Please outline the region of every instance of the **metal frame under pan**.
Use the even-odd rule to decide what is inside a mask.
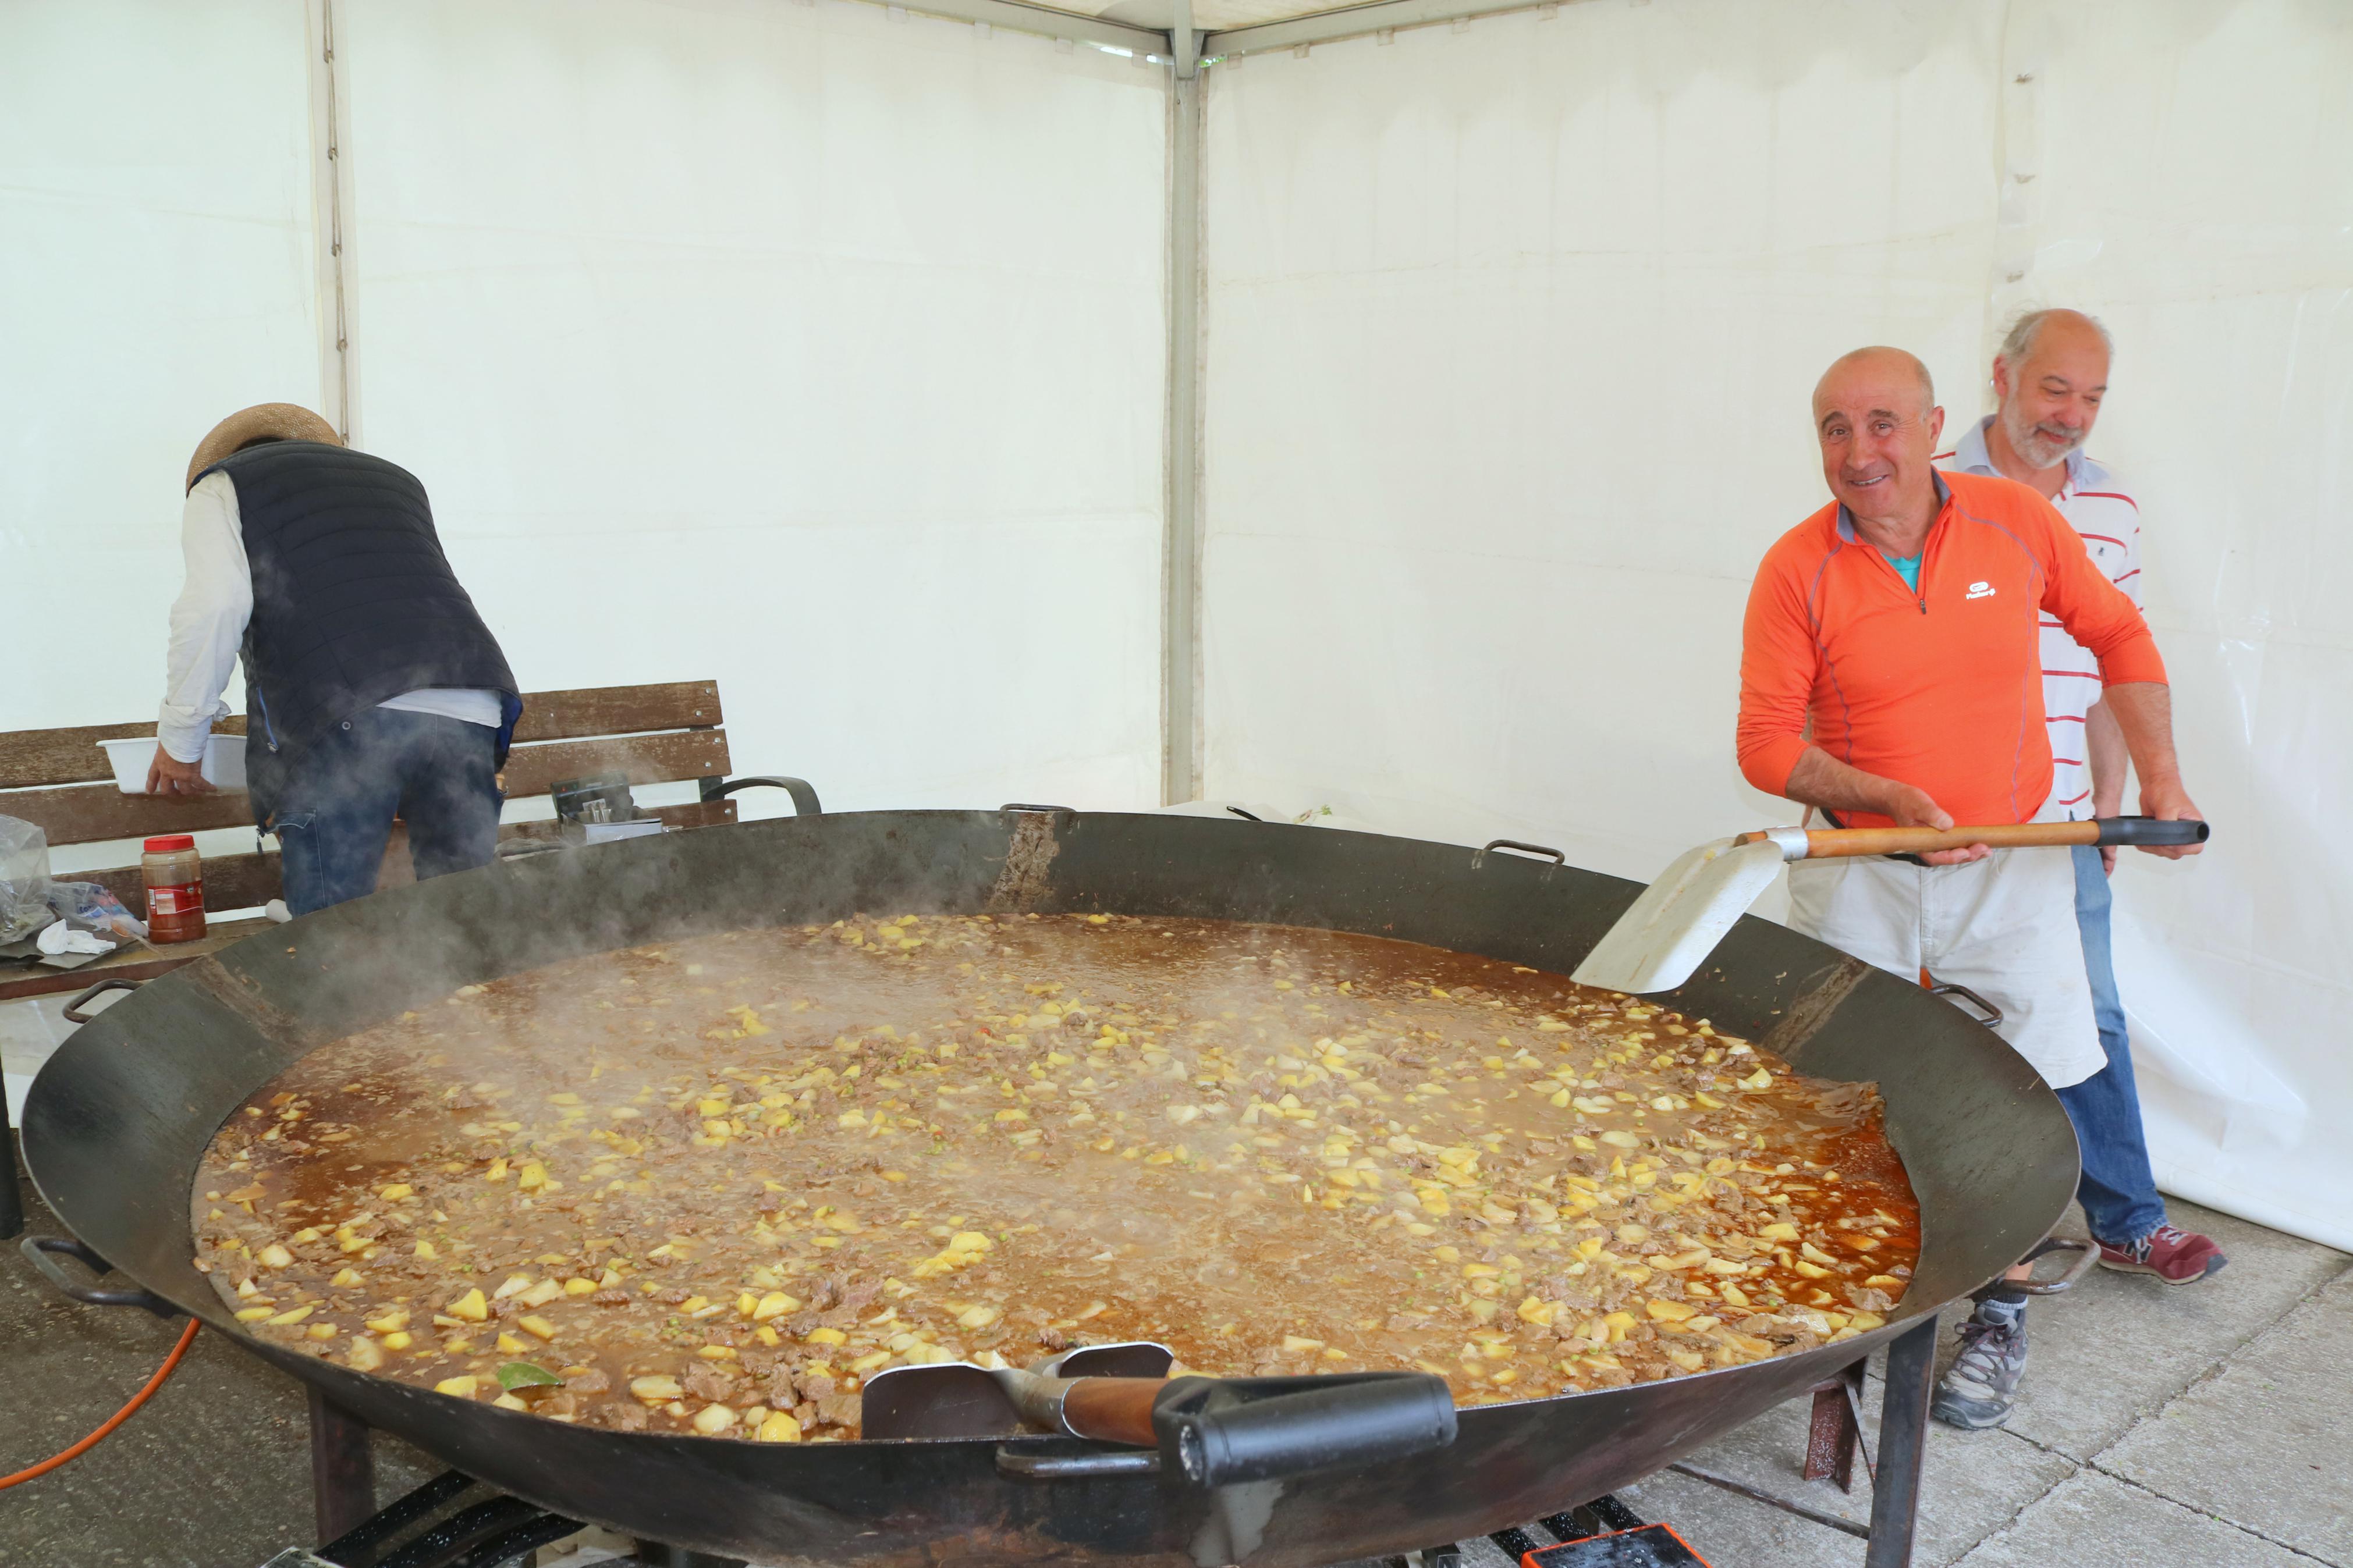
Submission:
[[[859,911],[1108,911],[1235,919],[1358,931],[1477,952],[1566,974],[1636,895],[1635,884],[1566,866],[1454,846],[1291,826],[1010,807],[997,813],[889,812],[782,819],[630,841],[436,879],[324,910],[152,983],[69,1038],[36,1080],[24,1120],[26,1165],[59,1220],[119,1269],[372,1426],[400,1435],[460,1470],[559,1513],[702,1551],[776,1564],[1104,1563],[1302,1568],[1482,1533],[1612,1491],[1831,1374],[1986,1281],[2035,1246],[2063,1211],[2077,1180],[2075,1139],[2056,1097],[1997,1036],[1923,991],[1778,926],[1748,918],[1670,1004],[1756,1039],[1810,1074],[1880,1083],[1890,1132],[1923,1207],[1924,1247],[1911,1290],[1890,1323],[1861,1338],[1796,1355],[1636,1386],[1465,1409],[1450,1449],[1397,1464],[1201,1491],[1166,1473],[1086,1474],[1029,1464],[1008,1475],[999,1458],[1088,1452],[1067,1438],[784,1445],[623,1433],[550,1422],[354,1372],[245,1334],[191,1260],[189,1185],[211,1133],[244,1098],[305,1051],[452,989],[586,952],[741,927],[835,920]],[[1926,1333],[1908,1334],[1902,1360],[1926,1396]]]

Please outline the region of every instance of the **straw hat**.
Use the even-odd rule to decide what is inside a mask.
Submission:
[[[274,403],[249,406],[219,422],[197,446],[187,470],[185,489],[192,489],[199,473],[239,449],[266,440],[289,439],[311,441],[338,446],[344,444],[333,427],[319,415],[294,404]]]

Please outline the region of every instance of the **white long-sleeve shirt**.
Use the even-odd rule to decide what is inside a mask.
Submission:
[[[233,479],[225,472],[215,472],[201,479],[188,494],[183,518],[184,588],[171,613],[165,695],[159,710],[157,737],[164,751],[183,763],[199,761],[215,720],[228,710],[222,696],[237,659],[254,605],[250,570],[243,542],[240,511]],[[382,708],[441,715],[497,729],[503,721],[502,695],[491,689],[429,688],[406,692],[379,703]]]

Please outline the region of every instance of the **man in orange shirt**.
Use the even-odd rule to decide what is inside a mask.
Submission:
[[[1839,826],[1955,826],[2060,820],[2042,699],[2040,619],[2047,612],[2098,659],[2105,692],[2141,779],[2143,813],[2168,820],[2198,815],[2179,780],[2162,660],[2137,609],[2090,561],[2078,533],[2036,492],[2005,479],[1936,471],[1930,461],[1944,424],[1926,367],[1902,350],[1868,347],[1837,360],[1815,389],[1813,415],[1832,501],[1768,550],[1752,589],[1744,630],[1738,750],[1744,773],[1758,788],[1804,803]],[[1982,844],[1915,858],[1875,857],[1799,862],[1790,868],[1791,925],[1906,979],[1926,973],[1980,993],[2005,1015],[1999,1032],[2055,1088],[2073,1084],[2105,1068],[2075,919],[2073,860],[2052,849],[1990,850]],[[2023,1295],[2002,1282],[1961,1329],[1966,1349],[1937,1390],[1936,1415],[1956,1425],[1984,1427],[2006,1419],[2024,1363]],[[2194,847],[2148,850],[2175,858]]]

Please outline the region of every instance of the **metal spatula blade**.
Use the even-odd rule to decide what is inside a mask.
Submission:
[[[1794,833],[1802,856],[1803,835],[1793,829],[1778,829],[1774,835],[1747,843],[1728,837],[1698,846],[1677,858],[1643,892],[1573,972],[1571,978],[1580,984],[1632,994],[1672,990],[1687,980],[1774,879],[1789,855],[1787,844],[1776,836]]]
[[[874,1374],[861,1388],[860,1428],[867,1438],[1008,1436],[1025,1428],[1016,1390],[1037,1379],[1098,1377],[1165,1379],[1175,1357],[1166,1347],[1146,1341],[1075,1347],[1028,1369],[989,1369],[967,1363],[940,1363],[896,1367]]]
[[[974,1437],[1011,1436],[1022,1429],[1021,1415],[991,1371],[966,1362],[891,1368],[868,1379],[860,1391],[860,1431],[865,1438]]]

